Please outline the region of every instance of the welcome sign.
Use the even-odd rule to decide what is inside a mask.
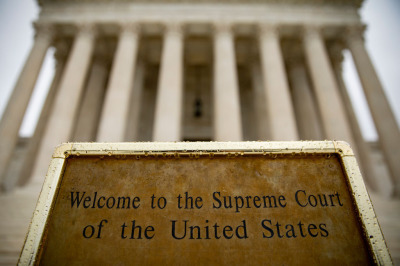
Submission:
[[[209,142],[199,143],[130,143],[112,144],[90,143],[71,143],[60,146],[55,153],[32,222],[20,260],[20,264],[138,264],[352,264],[373,264],[392,263],[351,149],[344,142],[321,142],[252,142],[230,143]]]

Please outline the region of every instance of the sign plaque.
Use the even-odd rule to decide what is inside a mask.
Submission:
[[[49,265],[116,264],[121,265],[166,264],[170,265],[209,264],[275,264],[279,265],[310,264],[316,265],[391,264],[391,259],[352,151],[345,142],[323,141],[317,142],[256,142],[144,143],[66,143],[56,149],[38,202],[19,262],[24,265]]]

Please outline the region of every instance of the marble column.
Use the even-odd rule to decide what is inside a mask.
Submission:
[[[295,59],[289,63],[288,68],[288,73],[290,82],[292,86],[292,90],[294,105],[296,111],[298,130],[299,128],[299,134],[302,140],[323,140],[324,136],[321,127],[318,114],[318,109],[315,102],[310,85],[307,74],[305,66],[301,59]]]
[[[79,25],[79,31],[75,39],[62,77],[60,83],[59,91],[55,100],[54,105],[41,145],[33,173],[32,183],[40,185],[43,181],[51,159],[51,156],[56,146],[71,139],[72,132],[78,108],[84,85],[85,80],[89,67],[95,42],[95,30],[93,25]]]
[[[105,86],[108,70],[106,57],[103,52],[102,54],[96,55],[93,61],[90,72],[86,88],[79,112],[73,136],[72,141],[87,142],[96,140],[97,130],[102,106],[105,92]]]
[[[140,113],[142,106],[142,99],[143,101],[142,95],[144,83],[145,72],[145,68],[143,60],[139,59],[136,69],[136,72],[134,76],[134,80],[132,89],[132,93],[130,101],[129,119],[128,117],[126,132],[124,141],[137,141],[139,134],[139,128],[140,122],[139,124]]]
[[[342,60],[343,60],[341,48],[337,46],[332,46],[330,50],[332,57],[332,61],[333,67],[338,83],[339,90],[342,97],[347,116],[349,120],[351,129],[355,143],[354,151],[356,155],[360,165],[361,171],[366,182],[369,188],[375,191],[379,191],[378,179],[375,175],[375,173],[371,156],[371,151],[368,146],[364,139],[359,126],[357,118],[355,113],[345,84],[343,80],[342,73]]]
[[[333,70],[330,63],[325,45],[319,28],[311,26],[307,26],[304,31],[303,42],[306,58],[310,72],[311,77],[317,102],[321,116],[325,137],[330,140],[342,140],[346,141],[352,145],[354,142],[341,98]]]
[[[214,141],[241,141],[243,138],[239,94],[238,79],[235,56],[234,41],[232,30],[230,25],[221,24],[215,25],[214,42],[214,86],[213,90],[214,104]]]
[[[113,61],[107,90],[106,94],[98,132],[97,141],[117,142],[124,141],[129,111],[130,98],[137,57],[139,41],[139,25],[134,23],[123,25],[122,27]]]
[[[256,126],[256,132],[257,140],[263,140],[265,141],[270,139],[269,126],[268,128],[269,123],[268,118],[269,117],[265,99],[266,99],[265,94],[264,86],[259,62],[255,61],[252,65],[251,73],[252,75],[253,93],[253,97]]]
[[[36,34],[33,46],[18,79],[4,112],[0,125],[0,184],[2,184],[4,178],[11,158],[19,137],[19,130],[22,122],[31,96],[41,69],[41,67],[47,51],[52,41],[53,31],[50,25],[37,24]]]
[[[400,155],[400,132],[396,120],[385,95],[383,88],[364,45],[361,30],[354,28],[349,30],[347,37],[347,44],[358,72],[359,76],[371,113],[373,119],[378,133],[380,145],[389,169],[394,186],[394,193],[396,197],[400,197],[400,165],[399,161]]]
[[[53,79],[45,101],[42,107],[41,113],[39,118],[33,135],[29,141],[26,151],[24,155],[23,161],[18,180],[9,180],[10,183],[4,184],[9,188],[7,189],[12,189],[16,181],[18,186],[22,186],[26,184],[31,176],[36,160],[36,155],[39,151],[40,145],[43,139],[44,132],[54,105],[54,100],[57,94],[61,77],[64,69],[69,48],[65,43],[58,43],[56,46],[55,58],[56,60],[56,67]]]
[[[168,24],[166,28],[163,44],[160,70],[156,100],[155,117],[153,132],[153,141],[177,141],[181,140],[182,130],[182,112],[183,90],[183,37],[182,26],[178,24]]]
[[[261,68],[263,77],[266,101],[269,117],[268,116],[271,138],[271,140],[298,140],[298,135],[295,117],[288,84],[279,38],[279,35],[277,27],[273,25],[260,25],[260,31],[259,44],[260,48]]]

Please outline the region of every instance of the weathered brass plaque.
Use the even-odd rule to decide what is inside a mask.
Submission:
[[[197,264],[267,264],[290,265],[296,264],[341,265],[392,263],[352,153],[348,146],[340,142],[313,142],[279,143],[254,142],[250,143],[209,143],[65,144],[56,151],[45,182],[21,258],[19,263],[52,265],[91,264],[95,265],[112,264],[126,265],[161,264],[176,264],[180,265]]]

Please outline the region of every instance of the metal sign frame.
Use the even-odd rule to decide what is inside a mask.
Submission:
[[[375,264],[380,265],[393,265],[392,261],[369,197],[353,152],[349,145],[345,142],[339,141],[298,141],[294,142],[151,142],[129,143],[66,143],[57,147],[53,155],[25,241],[18,265],[35,265],[41,247],[44,230],[55,201],[55,197],[65,166],[66,159],[70,156],[88,155],[99,156],[122,156],[126,155],[143,156],[167,156],[174,157],[187,156],[197,158],[203,156],[240,156],[248,154],[261,154],[273,157],[284,154],[302,155],[319,154],[337,154],[340,158],[353,202],[357,210],[362,229],[364,239],[371,250]]]

